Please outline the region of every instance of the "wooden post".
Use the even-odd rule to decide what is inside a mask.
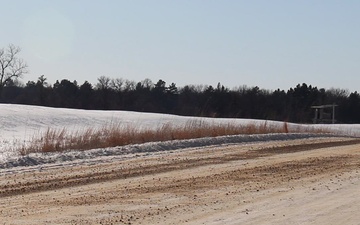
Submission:
[[[332,124],[336,123],[335,122],[335,104],[333,104],[332,107]]]

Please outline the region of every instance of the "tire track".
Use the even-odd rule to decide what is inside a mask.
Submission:
[[[269,147],[265,147],[258,150],[235,151],[230,154],[226,154],[220,157],[211,153],[198,158],[177,158],[169,160],[158,160],[148,165],[144,165],[140,163],[136,163],[132,165],[128,165],[126,161],[100,164],[91,166],[81,166],[68,169],[64,174],[59,168],[47,170],[27,172],[23,174],[5,175],[0,181],[0,197],[10,196],[48,190],[52,190],[75,186],[85,185],[119,179],[123,179],[151,175],[173,171],[182,170],[210,165],[223,164],[232,161],[247,160],[276,155],[281,154],[287,154],[291,153],[309,151],[322,148],[360,144],[360,139],[350,139],[338,140],[326,139],[319,143],[306,143],[294,145],[282,146],[277,146],[269,143]],[[325,162],[319,162],[322,166],[326,164],[335,160],[321,159]],[[198,180],[199,183],[203,183],[207,180],[211,180],[211,177],[206,177],[205,180]],[[238,179],[250,179],[246,176]],[[337,160],[345,160],[346,158],[337,158]],[[239,150],[242,145],[238,145]],[[241,171],[247,173],[251,171]],[[173,186],[165,188],[175,188]],[[254,170],[259,168],[252,168]],[[255,171],[252,173],[259,173]],[[228,173],[226,176],[230,176]]]

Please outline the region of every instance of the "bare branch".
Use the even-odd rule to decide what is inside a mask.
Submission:
[[[117,91],[121,91],[124,83],[124,80],[121,78],[115,78],[117,79],[112,79],[111,82],[111,88]]]
[[[10,44],[6,49],[2,48],[1,50],[0,48],[0,92],[4,86],[11,81],[15,80],[22,77],[24,73],[28,73],[28,66],[24,60],[20,58],[18,58],[18,54],[20,53],[21,49],[18,47],[14,45]]]
[[[100,76],[98,79],[98,83],[96,85],[97,88],[101,90],[105,90],[110,88],[110,84],[111,80],[109,77],[104,76]]]

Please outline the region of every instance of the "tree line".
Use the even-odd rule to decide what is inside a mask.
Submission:
[[[40,76],[37,81],[29,81],[24,85],[19,82],[19,78],[28,72],[28,65],[19,56],[20,48],[11,44],[6,48],[0,48],[0,103],[12,103],[45,106],[83,109],[112,110],[127,110],[145,112],[165,113],[189,116],[220,117],[227,118],[245,118],[260,119],[306,123],[311,123],[314,113],[311,106],[318,105],[337,104],[336,117],[337,121],[343,123],[360,123],[360,95],[356,91],[351,93],[342,89],[329,89],[319,88],[303,83],[286,91],[278,89],[273,91],[252,87],[241,86],[230,90],[219,83],[216,87],[209,85],[188,85],[178,88],[174,82],[169,85],[161,79],[155,83],[148,79],[138,82],[120,78],[113,79],[105,76],[98,77],[98,82],[94,85],[86,81],[80,86],[76,80],[72,81],[65,79],[56,82],[52,85],[48,84],[44,75]]]
[[[8,103],[70,108],[100,110],[126,110],[130,111],[164,113],[188,116],[219,117],[226,118],[244,118],[272,120],[305,123],[311,123],[314,116],[312,105],[337,104],[336,113],[337,123],[360,123],[360,95],[356,91],[351,93],[343,89],[329,89],[319,88],[303,83],[291,88],[286,91],[278,89],[274,91],[253,87],[241,86],[230,89],[218,83],[217,86],[207,85],[186,85],[178,88],[175,83],[168,84],[161,79],[156,82],[147,79],[137,82],[120,78],[111,78],[104,76],[99,77],[95,85],[86,81],[79,85],[76,80],[72,81],[65,79],[56,82],[52,85],[48,84],[46,77],[42,75],[35,81],[28,81],[25,85],[12,80],[8,81],[4,86],[0,98],[0,103]]]

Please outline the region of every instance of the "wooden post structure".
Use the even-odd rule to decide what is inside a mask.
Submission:
[[[336,122],[335,115],[335,107],[337,106],[335,103],[331,105],[326,105],[312,106],[311,108],[315,109],[315,113],[313,121],[315,123],[330,123],[334,124]],[[325,109],[327,109],[330,108],[332,109],[332,112],[325,112]]]

